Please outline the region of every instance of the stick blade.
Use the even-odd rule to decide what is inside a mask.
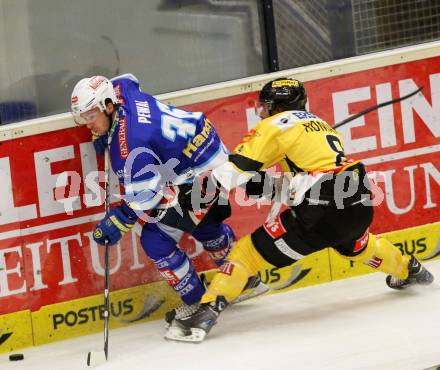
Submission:
[[[94,351],[88,352],[87,361],[87,365],[93,367],[100,365],[106,362],[107,360],[104,350],[101,351]]]

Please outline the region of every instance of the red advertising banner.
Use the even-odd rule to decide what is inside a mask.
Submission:
[[[0,314],[27,309],[34,311],[45,305],[101,293],[103,285],[103,250],[92,242],[91,234],[94,226],[103,216],[103,195],[98,182],[98,168],[102,168],[102,160],[95,155],[87,129],[73,128],[2,142],[0,148]],[[364,160],[383,195],[383,200],[377,208],[373,229],[377,233],[385,232],[439,221],[440,152],[440,57],[427,59],[306,82],[309,99],[309,110],[331,123],[338,122],[349,116],[373,105],[408,94],[424,85],[422,93],[402,102],[382,108],[347,124],[339,129],[345,140],[347,152],[351,157]],[[190,105],[184,108],[196,111],[204,111],[211,120],[226,144],[231,150],[257,121],[253,109],[258,93],[254,92]],[[111,290],[120,289],[155,281],[161,279],[153,264],[145,255],[139,241],[141,226],[137,224],[132,232],[127,234],[119,245],[111,249]],[[241,207],[234,203],[230,222],[239,237],[253,230],[266,218],[269,208]],[[200,245],[188,235],[179,243],[193,258],[198,271],[214,267]],[[118,186],[113,178],[112,193],[118,193]]]
[[[384,200],[377,209],[372,231],[378,233],[440,221],[440,209],[438,205],[440,201],[440,113],[440,57],[427,59],[384,67],[306,82],[310,111],[333,124],[337,123],[350,116],[370,107],[408,94],[423,86],[423,91],[415,96],[399,103],[381,108],[338,128],[344,138],[347,155],[355,159],[362,159],[383,193]],[[256,119],[253,113],[254,101],[257,97],[257,93],[249,93],[238,96],[191,105],[186,108],[205,111],[230,149],[235,147],[248,129],[252,127]],[[247,232],[254,227],[247,220],[236,226],[237,230]],[[248,214],[244,209],[239,212],[240,219],[244,217],[242,212]],[[255,214],[255,209],[249,210],[249,215]]]

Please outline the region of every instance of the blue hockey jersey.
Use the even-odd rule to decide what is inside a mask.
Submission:
[[[132,209],[145,211],[155,208],[161,200],[164,187],[170,184],[176,185],[192,181],[197,174],[215,168],[228,160],[228,151],[220,139],[211,123],[202,112],[188,112],[160,102],[150,95],[141,91],[139,86],[139,82],[131,73],[111,79],[120,105],[116,121],[109,134],[111,138],[110,153],[112,167],[125,189],[125,198]]]

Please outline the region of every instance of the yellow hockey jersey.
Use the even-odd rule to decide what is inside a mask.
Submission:
[[[252,171],[263,170],[275,164],[280,164],[283,171],[296,173],[301,172],[327,171],[342,166],[346,161],[341,135],[322,119],[306,111],[286,111],[264,119],[246,135],[240,144],[235,148],[234,153],[230,158],[231,162],[242,171]]]
[[[257,171],[266,169],[276,164],[280,164],[282,172],[288,172],[293,174],[304,173],[324,172],[343,169],[348,163],[344,153],[344,147],[341,135],[326,122],[312,113],[304,111],[285,111],[260,121],[255,128],[247,134],[229,157],[229,161],[213,171],[214,176],[227,190],[245,183],[252,175],[248,171]]]

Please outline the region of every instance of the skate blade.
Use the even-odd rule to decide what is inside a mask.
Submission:
[[[167,341],[168,340],[183,342],[198,343],[202,342],[205,338],[207,334],[204,330],[197,328],[190,328],[191,332],[189,333],[185,331],[178,327],[170,326],[164,337]]]

